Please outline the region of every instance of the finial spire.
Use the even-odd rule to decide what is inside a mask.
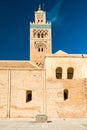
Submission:
[[[40,3],[38,9],[39,11],[43,9],[41,9],[41,4]]]

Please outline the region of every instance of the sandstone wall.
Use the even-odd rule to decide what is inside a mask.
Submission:
[[[57,57],[52,57],[48,56],[50,57],[46,57],[45,61],[46,73],[46,79],[47,77],[52,80],[55,79],[55,71],[57,67],[62,67],[63,72],[62,73],[62,79],[67,79],[67,70],[69,67],[73,67],[74,69],[74,77],[72,78],[77,79],[81,78],[79,79],[86,78],[87,78],[87,59],[85,58],[72,58],[66,57],[68,58],[64,57],[65,58],[61,57],[62,58],[55,56]]]
[[[0,117],[6,118],[24,117],[34,117],[38,114],[40,113],[44,113],[44,80],[44,71],[40,70],[24,69],[1,69],[0,72]],[[26,92],[28,91],[32,91],[32,100],[27,102],[26,101]]]
[[[55,57],[51,58],[47,57],[45,63],[45,69],[47,70],[39,69],[0,69],[0,117],[9,117],[13,118],[18,117],[34,117],[38,114],[42,114],[46,113],[48,117],[87,117],[87,59],[85,58],[61,58]],[[63,72],[62,73],[62,79],[56,79],[55,71],[56,67],[62,67]],[[67,79],[67,68],[69,67],[73,67],[74,69],[74,75],[73,79]],[[26,102],[26,94],[27,90],[32,92],[32,97],[31,101]],[[65,101],[64,96],[64,89],[68,90],[68,97]]]
[[[46,111],[48,116],[51,117],[84,117],[85,115],[85,93],[84,78],[86,78],[87,76],[87,59],[85,58],[74,58],[62,57],[62,58],[55,56],[56,57],[49,56],[45,59],[46,77]],[[73,79],[67,79],[67,70],[69,67],[73,67],[74,68],[74,72]],[[57,79],[56,76],[56,69],[57,67],[61,67],[62,69],[62,79]],[[67,89],[68,91],[68,99],[66,100],[64,100],[64,89]]]
[[[43,86],[44,78],[43,71],[35,70],[31,71],[33,70],[11,70],[11,104],[10,113],[10,117],[34,117],[39,113],[43,113]],[[28,102],[26,102],[26,92],[27,90],[31,90],[32,92],[32,100]]]
[[[9,111],[9,102],[8,104],[9,100],[8,97],[9,97],[8,93],[9,89],[9,71],[4,69],[0,70],[0,118],[1,118],[5,117],[3,118],[8,117]]]
[[[64,117],[62,118],[71,117],[84,117],[85,115],[85,105],[84,88],[84,80],[61,80],[57,81],[57,79],[55,82],[51,81],[52,82],[47,81],[46,84],[47,84],[46,87],[46,110],[48,117]],[[68,99],[66,100],[64,100],[64,89],[67,89],[68,91]]]

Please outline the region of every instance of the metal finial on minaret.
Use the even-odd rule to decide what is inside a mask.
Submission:
[[[38,9],[39,11],[43,9],[41,9],[41,4],[40,3]]]

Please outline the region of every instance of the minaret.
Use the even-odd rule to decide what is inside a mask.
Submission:
[[[42,10],[41,5],[39,5],[38,9],[35,13],[35,22],[31,23],[30,24],[30,61],[42,68],[43,68],[44,64],[44,58],[46,55],[47,54],[51,54],[52,52],[51,41],[52,43],[51,34],[51,23],[47,23],[46,20],[46,12]]]

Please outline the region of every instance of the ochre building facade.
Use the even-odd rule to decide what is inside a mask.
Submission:
[[[30,24],[30,61],[0,61],[0,118],[33,118],[38,114],[45,114],[50,118],[55,118],[63,117],[61,118],[76,117],[87,117],[87,55],[85,54],[69,54],[64,52],[60,50],[52,55],[52,44],[51,23],[46,23],[46,12],[42,10],[40,5],[38,9],[35,13],[35,21],[31,23]]]

